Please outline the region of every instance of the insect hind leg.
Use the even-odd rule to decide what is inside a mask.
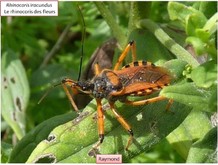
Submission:
[[[125,100],[125,104],[131,105],[133,106],[137,106],[144,105],[156,102],[163,100],[164,100],[168,99],[162,96],[158,96],[153,98],[147,99],[136,101],[131,101],[127,99]],[[169,99],[168,103],[165,110],[168,112],[172,112],[170,110],[170,106],[172,105],[173,101],[172,99]]]
[[[171,99],[170,98],[166,107],[166,111],[168,112],[172,112],[173,113],[170,109],[170,108],[174,101]]]

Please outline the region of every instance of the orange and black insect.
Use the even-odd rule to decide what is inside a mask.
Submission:
[[[158,96],[153,98],[148,99],[144,99],[137,101],[132,101],[128,100],[128,96],[144,96],[149,95],[155,92],[160,90],[166,86],[170,85],[171,77],[169,71],[161,67],[156,66],[152,63],[145,61],[135,61],[136,57],[135,42],[131,41],[120,56],[113,70],[107,69],[101,69],[98,64],[95,64],[95,75],[92,80],[82,81],[75,81],[71,79],[67,78],[63,79],[61,83],[75,111],[79,112],[77,107],[68,88],[70,88],[74,94],[81,92],[89,95],[96,99],[97,107],[97,114],[98,128],[99,140],[93,149],[97,149],[104,140],[104,113],[101,102],[103,98],[107,99],[109,103],[111,109],[113,113],[122,126],[129,132],[130,136],[127,144],[126,151],[130,145],[133,138],[133,131],[127,121],[120,115],[117,112],[114,104],[118,100],[126,104],[134,106],[143,105],[155,102],[166,99],[166,98],[162,96]],[[125,66],[121,69],[119,69],[120,66],[130,49],[132,49],[133,62]],[[170,100],[167,106],[167,110],[172,102],[171,100]]]
[[[112,70],[108,69],[101,69],[98,63],[95,64],[95,75],[92,80],[80,81],[78,77],[77,81],[67,78],[63,79],[59,84],[52,86],[55,87],[61,84],[71,104],[76,112],[78,113],[80,112],[77,106],[74,101],[69,89],[70,88],[73,94],[82,93],[92,96],[96,100],[97,106],[97,114],[98,128],[99,140],[93,149],[97,149],[104,140],[104,113],[101,102],[103,98],[107,99],[109,103],[111,109],[116,118],[125,129],[127,130],[130,135],[128,142],[126,146],[127,151],[133,139],[133,131],[128,123],[122,116],[117,113],[115,106],[115,101],[120,101],[124,103],[132,106],[136,106],[143,105],[159,101],[166,99],[166,98],[162,96],[158,96],[153,98],[146,99],[142,97],[142,99],[138,101],[132,101],[128,99],[128,96],[144,96],[150,95],[156,91],[160,91],[164,87],[169,85],[171,81],[171,76],[168,70],[164,68],[156,66],[153,63],[145,61],[136,61],[136,46],[134,41],[130,41],[120,56],[117,62]],[[120,69],[120,66],[124,60],[130,50],[131,48],[132,54],[132,58],[133,62],[127,65]],[[169,109],[170,105],[173,103],[170,99],[166,109]],[[79,77],[80,77],[81,72],[81,63],[80,68]],[[48,92],[47,92],[40,101],[43,99]],[[82,55],[81,57],[81,62],[82,64]],[[83,37],[82,41],[85,39]],[[84,26],[85,24],[83,19]]]

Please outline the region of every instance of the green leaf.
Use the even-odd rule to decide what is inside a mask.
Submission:
[[[211,111],[209,108],[208,103],[211,96],[211,89],[208,89],[208,90],[197,87],[194,83],[184,83],[182,84],[178,84],[169,86],[164,88],[160,93],[160,95],[162,95],[168,98],[170,98],[174,100],[192,107],[196,109],[196,110],[207,111]]]
[[[129,163],[150,163],[148,164],[157,163],[184,163],[184,160],[177,152],[176,153],[174,148],[172,148],[171,144],[165,139],[163,139],[160,143],[155,146],[150,150],[148,152],[144,152],[137,156],[131,159]]]
[[[154,63],[162,61],[167,61],[171,59],[172,59],[172,54],[157,40],[154,35],[151,34],[148,30],[144,29],[136,29],[131,32],[128,41],[134,40],[136,44],[137,59],[140,60],[152,61]],[[131,61],[132,60],[131,56],[128,56],[125,58],[129,60],[127,61]]]
[[[205,44],[201,39],[196,37],[191,36],[186,38],[186,43],[193,45],[195,52],[197,55],[201,55],[205,53],[206,53]]]
[[[200,39],[203,41],[201,42],[208,42],[210,35],[209,31],[208,31],[204,29],[196,29],[195,32],[196,32],[196,36]]]
[[[191,78],[195,83],[198,87],[208,88],[215,84],[217,79],[217,64],[213,61],[209,61],[201,65],[196,68],[195,67],[191,73]]]
[[[217,50],[216,52],[215,41],[215,37],[214,33],[216,32],[217,28],[217,16],[218,14],[216,13],[208,20],[202,28],[194,28],[193,26],[193,30],[195,34],[192,34],[192,36],[188,37],[186,40],[187,43],[192,44],[195,50],[195,52],[197,55],[201,55],[207,53],[210,55],[216,60]]]
[[[124,162],[141,153],[142,152],[147,150],[157,143],[166,136],[182,122],[189,113],[191,109],[183,104],[174,103],[170,109],[176,113],[166,113],[165,108],[164,108],[168,102],[164,101],[144,106],[136,107],[132,107],[121,104],[116,104],[119,112],[129,123],[131,125],[134,132],[134,139],[133,143],[130,147],[128,153],[124,149],[127,143],[129,136],[128,134],[117,121],[110,110],[105,111],[105,139],[100,148],[100,154],[122,154]],[[93,157],[88,156],[88,154],[94,144],[98,141],[95,105],[91,102],[82,113],[82,114],[72,121],[64,124],[57,127],[50,133],[49,137],[54,137],[53,140],[49,141],[45,139],[37,146],[30,156],[27,162],[41,162],[50,160],[50,162],[66,162],[71,163],[76,162],[85,163],[96,162]],[[103,106],[107,107],[107,104]]]
[[[185,61],[184,61],[177,59],[172,59],[174,60],[170,60],[165,63],[164,66],[166,68],[171,72],[172,76],[176,82],[177,81],[178,81],[182,79],[183,77],[183,73],[186,68],[186,67],[188,63]]]
[[[217,30],[217,25],[218,13],[215,13],[206,23],[203,28],[203,30],[209,33],[210,35],[210,36],[216,32]]]
[[[199,14],[195,13],[197,14],[192,14],[188,16],[187,15],[186,22],[186,31],[189,36],[196,36],[196,29],[203,28],[204,24],[205,26],[206,21],[207,21],[205,17],[201,18],[200,19]]]
[[[119,44],[120,44],[122,48],[124,48],[127,42],[127,36],[126,38],[125,34],[121,28],[116,22],[113,16],[111,11],[107,8],[104,2],[95,2],[95,4],[104,19],[107,23],[111,30],[114,36],[117,40]]]
[[[197,140],[203,137],[211,128],[211,122],[207,114],[204,112],[193,110],[192,111],[188,116],[183,122],[180,126],[167,136],[167,139],[174,149],[186,160],[190,149],[193,143]]]
[[[59,64],[50,64],[33,72],[30,80],[30,84],[33,91],[34,92],[38,92],[44,90],[53,84],[50,83],[57,83],[61,81],[64,77],[72,77],[72,75],[76,75],[76,74],[74,71],[70,70],[70,71],[65,69],[64,67]],[[76,76],[75,77],[72,78],[76,78]],[[41,92],[40,94],[42,94]]]
[[[47,138],[48,138],[49,133],[56,127],[66,122],[70,121],[76,117],[76,114],[74,113],[69,113],[71,114],[67,114],[56,116],[43,122],[36,127],[30,132],[26,134],[27,135],[20,140],[22,141],[19,141],[13,150],[11,154],[9,162],[12,163],[22,163],[26,162],[28,158],[37,145],[43,140]]]
[[[63,78],[66,77],[71,77],[75,80],[77,78],[77,74],[75,70],[71,69],[65,69],[66,65],[67,65],[65,60],[65,65],[55,64],[51,64],[46,66],[42,68],[37,69],[36,71],[32,72],[32,75],[30,79],[31,91],[32,92],[31,103],[28,110],[28,118],[31,122],[36,123],[40,123],[54,116],[62,114],[69,112],[70,108],[71,108],[69,102],[66,98],[66,96],[63,90],[60,86],[51,90],[44,100],[38,106],[37,103],[49,88],[55,84],[60,83]],[[59,109],[57,110],[55,112],[55,109]]]
[[[206,23],[207,19],[202,12],[199,11],[190,6],[187,6],[181,3],[177,2],[169,2],[168,5],[168,9],[169,15],[171,20],[177,20],[181,21],[186,28],[187,35],[188,34],[192,34],[193,32],[193,27],[197,28],[202,27]]]
[[[197,142],[193,144],[189,152],[188,158],[187,159],[187,163],[217,163],[217,127],[214,127],[201,139],[197,141]]]
[[[5,120],[10,126],[13,130],[18,138],[19,139],[21,139],[25,134],[25,112],[29,99],[29,86],[25,71],[23,66],[20,60],[16,57],[15,53],[9,50],[8,51],[3,53],[2,62],[2,84],[1,82],[2,95],[5,97],[2,97],[2,115]]]
[[[217,103],[218,105],[217,98],[217,85],[213,85],[215,86],[211,87],[212,90],[210,99],[209,100],[209,108],[212,112],[216,112],[217,110]]]
[[[179,59],[185,61],[194,67],[198,66],[199,64],[195,58],[191,56],[192,55],[188,52],[181,46],[177,43],[165,32],[154,22],[150,20],[146,19],[139,21],[139,27],[145,28],[149,30],[152,34],[154,34],[157,39],[171,52]]]
[[[215,12],[216,14],[217,8],[216,9],[217,2],[215,1],[199,1],[200,7],[199,5],[199,9],[203,14],[204,12],[204,15],[208,18],[210,18]]]
[[[12,145],[4,142],[2,140],[1,145],[1,163],[8,163],[9,157],[11,153],[12,149]]]
[[[149,13],[149,18],[155,21],[156,22],[164,22],[169,20],[168,16],[167,5],[169,4],[163,1],[152,1],[151,3],[151,7]]]

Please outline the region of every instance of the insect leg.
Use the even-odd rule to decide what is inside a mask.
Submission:
[[[95,75],[99,75],[100,71],[100,67],[98,63],[96,63],[95,66]]]
[[[118,59],[117,63],[115,65],[114,70],[118,70],[120,65],[123,61],[128,53],[131,47],[132,51],[132,57],[134,62],[136,59],[136,51],[135,42],[134,41],[130,41],[129,43],[124,50]]]
[[[99,140],[95,146],[92,148],[97,149],[103,141],[104,139],[104,116],[102,106],[101,99],[96,99],[97,105],[97,111],[98,119],[97,117],[98,121],[98,128]]]
[[[172,112],[170,110],[171,105],[173,104],[173,100],[171,99],[170,98],[166,107],[166,111],[168,112]]]
[[[148,104],[159,101],[167,99],[166,98],[162,96],[158,96],[153,98],[147,99],[146,99],[138,101],[134,101],[126,100],[125,102],[126,104],[136,106]]]
[[[130,136],[127,143],[126,148],[127,151],[132,142],[133,138],[133,132],[129,124],[125,121],[123,117],[116,112],[114,105],[114,103],[110,103],[110,106],[112,111],[116,117],[116,118],[125,129],[129,132]]]
[[[76,89],[71,86],[74,81],[70,79],[63,79],[61,84],[67,96],[70,101],[71,104],[76,112],[79,114],[80,112],[72,97],[68,88],[67,87],[68,84],[71,88],[74,94],[76,90]]]
[[[147,99],[146,99],[138,101],[134,101],[126,100],[125,102],[126,104],[136,106],[148,104],[155,102],[156,102],[167,99],[168,98],[166,98],[162,96],[158,96],[153,98]],[[172,99],[169,99],[169,101],[166,107],[166,111],[169,111],[170,106],[172,105],[173,101]]]
[[[132,60],[133,62],[136,61],[136,46],[135,42],[131,41],[133,42],[131,46],[132,56]]]

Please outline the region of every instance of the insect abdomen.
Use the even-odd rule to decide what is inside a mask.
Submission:
[[[117,73],[117,74],[120,78],[122,84],[125,89],[125,93],[127,94],[136,95],[145,95],[153,93],[153,92],[161,89],[165,86],[169,85],[171,80],[171,76],[167,70],[161,67],[156,66],[150,62],[144,61],[135,61],[125,66],[120,70],[115,72]]]
[[[136,61],[128,64],[123,67],[122,69],[125,68],[133,67],[140,66],[156,66],[152,63],[147,61],[141,60],[143,61]]]

